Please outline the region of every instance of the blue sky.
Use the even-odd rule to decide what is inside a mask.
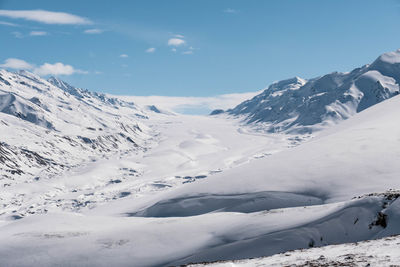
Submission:
[[[209,96],[221,94],[254,91],[261,89],[274,81],[296,76],[310,78],[334,71],[347,71],[373,61],[379,54],[400,48],[400,2],[393,0],[382,1],[352,0],[321,1],[317,0],[264,0],[217,0],[179,0],[113,1],[88,1],[0,0],[0,65],[4,68],[24,67],[45,77],[55,74],[74,85],[97,91],[125,95]]]

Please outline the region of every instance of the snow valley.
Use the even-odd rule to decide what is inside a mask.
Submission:
[[[110,96],[75,87],[55,77],[45,79],[26,71],[12,72],[0,70],[0,250],[1,266],[166,266],[217,261],[215,265],[295,264],[296,259],[317,264],[349,264],[355,262],[382,264],[399,264],[396,249],[390,250],[387,258],[378,257],[379,251],[367,258],[364,254],[374,246],[398,246],[398,237],[388,237],[400,234],[400,126],[397,122],[400,112],[400,50],[381,55],[374,62],[347,73],[333,73],[310,79],[296,77],[274,83],[258,94],[248,93],[250,99],[231,107],[217,110],[206,116],[180,114],[170,109],[173,105],[161,97]],[[235,95],[226,102],[235,103],[244,95]],[[354,251],[350,258],[342,253],[350,248]]]

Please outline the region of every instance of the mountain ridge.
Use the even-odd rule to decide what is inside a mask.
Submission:
[[[0,69],[0,130],[2,134],[2,138],[0,157],[0,183],[8,184],[33,179],[38,176],[47,177],[60,171],[83,163],[91,158],[109,157],[114,153],[126,150],[137,150],[143,149],[143,144],[149,137],[147,128],[142,122],[147,119],[146,113],[134,103],[108,97],[106,95],[74,87],[67,83],[53,77],[47,81],[36,75],[26,71],[10,72]]]
[[[241,117],[247,123],[262,123],[268,132],[309,133],[319,130],[342,121],[367,108],[399,94],[400,74],[400,50],[395,51],[382,54],[372,63],[345,73],[335,72],[307,80],[296,77],[273,83],[260,94],[226,111],[225,114]]]

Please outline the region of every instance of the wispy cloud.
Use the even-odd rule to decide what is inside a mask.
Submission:
[[[189,55],[194,54],[194,50],[198,50],[192,46],[191,46],[185,51],[181,53],[184,55]]]
[[[176,51],[177,53],[177,49],[176,48],[172,48],[171,51],[175,53]]]
[[[25,34],[22,33],[18,31],[14,31],[10,33],[16,38],[22,39],[23,38],[30,36],[44,36],[49,35],[49,33],[45,31],[30,31],[29,33]]]
[[[72,25],[93,24],[89,19],[68,13],[60,12],[55,12],[43,10],[0,10],[0,16],[16,19],[23,19],[36,22],[48,24],[67,24]]]
[[[8,26],[15,27],[19,27],[19,25],[17,24],[12,23],[3,21],[0,21],[0,25]]]
[[[4,68],[17,69],[25,69],[29,70],[34,68],[35,67],[31,64],[23,60],[15,58],[7,58],[3,64],[0,64],[0,67]]]
[[[147,53],[154,53],[156,50],[156,48],[152,47],[149,48],[144,51]]]
[[[28,34],[31,36],[44,36],[48,35],[48,33],[44,31],[32,31]]]
[[[53,64],[45,63],[39,66],[36,66],[21,59],[13,58],[7,58],[2,65],[0,63],[0,67],[4,68],[15,69],[19,69],[30,70],[37,74],[42,76],[51,75],[62,75],[83,74],[88,74],[88,72],[83,70],[77,69],[70,65],[65,64],[58,62]]]
[[[184,36],[179,34],[175,34],[174,37],[182,39],[184,38]]]
[[[126,54],[122,54],[118,57],[123,58],[127,58],[130,57]]]
[[[170,38],[168,41],[168,45],[171,46],[180,46],[185,44],[186,42],[185,40],[178,38]]]
[[[23,38],[24,37],[22,33],[17,31],[11,32],[11,34],[16,38]]]
[[[225,13],[235,14],[239,12],[238,10],[230,8],[227,8],[222,11]]]
[[[100,34],[104,32],[104,30],[96,28],[92,29],[88,29],[83,32],[86,34]]]
[[[112,31],[115,33],[119,34],[134,40],[143,41],[144,43],[159,44],[163,44],[167,38],[171,36],[171,33],[151,27],[140,25],[136,23],[107,23],[107,30]]]

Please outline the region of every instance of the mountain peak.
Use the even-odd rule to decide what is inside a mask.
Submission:
[[[81,92],[78,89],[64,81],[56,77],[52,76],[47,80],[47,81],[53,85],[61,89],[66,92],[79,98],[83,97],[82,96]]]
[[[297,76],[290,78],[275,82],[272,84],[275,84],[279,86],[282,86],[295,83],[301,83],[301,84],[305,83],[305,80]]]
[[[279,81],[273,83],[268,87],[266,91],[270,92],[273,91],[282,91],[290,89],[291,90],[295,90],[299,88],[304,85],[307,81],[297,76],[295,76],[295,77]]]
[[[50,76],[47,80],[47,81],[51,82],[55,82],[62,81],[60,79],[54,76]]]
[[[380,61],[391,64],[396,64],[400,63],[400,49],[398,49],[398,50],[390,52],[385,53],[378,57],[379,58],[375,61]]]
[[[62,89],[67,88],[69,88],[74,87],[70,85],[66,82],[62,80],[57,77],[53,76],[51,76],[51,77],[47,79],[47,81],[55,86],[56,86]]]

